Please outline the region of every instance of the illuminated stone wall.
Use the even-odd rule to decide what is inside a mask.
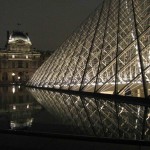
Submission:
[[[17,83],[18,84],[22,83],[26,83],[31,77],[38,67],[42,64],[40,58],[41,54],[40,53],[35,51],[31,48],[32,44],[27,34],[24,33],[19,31],[15,31],[7,35],[8,37],[7,45],[6,49],[0,51],[0,84],[13,84]]]

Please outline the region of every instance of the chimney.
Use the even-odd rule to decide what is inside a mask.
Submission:
[[[9,40],[9,31],[7,31],[7,40]]]

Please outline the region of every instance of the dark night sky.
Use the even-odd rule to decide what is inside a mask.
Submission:
[[[0,0],[0,47],[3,48],[6,42],[6,31],[8,30],[12,31],[13,30],[20,29],[21,31],[28,32],[32,43],[33,43],[33,47],[37,49],[44,50],[54,50],[59,46],[88,15],[100,4],[102,0]],[[17,26],[17,23],[21,23],[20,27]]]

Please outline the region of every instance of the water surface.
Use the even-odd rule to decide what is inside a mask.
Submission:
[[[0,87],[0,129],[21,130],[33,132],[40,132],[51,133],[64,134],[79,135],[110,138],[117,139],[142,140],[150,140],[150,107],[138,104],[126,103],[113,101],[109,99],[103,98],[92,98],[74,95],[39,89],[27,88],[20,86],[13,86],[9,87]]]

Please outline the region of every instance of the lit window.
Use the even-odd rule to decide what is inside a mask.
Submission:
[[[15,55],[12,55],[12,58],[15,58]]]

